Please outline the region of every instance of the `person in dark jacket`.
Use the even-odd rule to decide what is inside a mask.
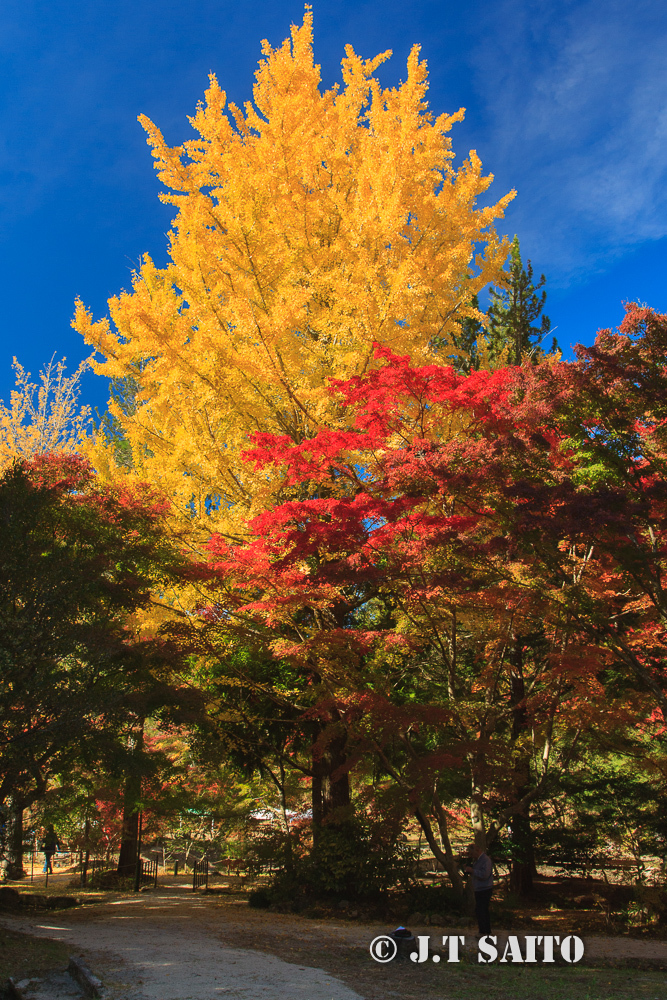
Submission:
[[[53,824],[50,824],[42,841],[42,850],[44,854],[44,866],[43,870],[44,874],[49,873],[53,874],[52,865],[52,858],[54,853],[59,850],[60,846],[57,834],[56,833]]]
[[[475,900],[475,913],[478,923],[479,937],[491,934],[489,907],[493,889],[493,879],[492,875],[493,867],[492,861],[483,849],[475,845],[472,849],[473,865],[465,868],[466,873],[472,874],[473,887]]]

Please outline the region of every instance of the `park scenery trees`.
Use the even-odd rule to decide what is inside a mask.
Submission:
[[[347,48],[341,87],[321,92],[309,12],[279,50],[265,44],[251,104],[230,107],[214,76],[191,122],[198,136],[174,149],[144,120],[167,202],[176,208],[166,268],[145,259],[129,290],[110,300],[110,319],[95,320],[79,302],[74,324],[99,356],[93,367],[114,381],[109,411],[93,436],[60,431],[28,458],[8,429],[0,496],[2,547],[2,798],[12,831],[25,810],[70,824],[72,837],[119,847],[121,874],[135,864],[140,810],[153,837],[187,833],[274,870],[256,900],[297,906],[323,898],[373,898],[416,885],[422,844],[457,906],[466,891],[457,853],[472,839],[507,864],[511,890],[528,895],[539,864],[591,865],[610,853],[664,858],[665,602],[667,318],[633,304],[617,332],[603,331],[570,362],[546,344],[544,276],[534,285],[531,263],[493,229],[513,194],[480,208],[489,185],[475,152],[456,170],[448,132],[463,113],[434,117],[426,108],[426,67],[414,48],[401,86],[383,90],[375,74],[389,53],[365,62]],[[252,816],[272,817],[265,835],[242,841]],[[12,832],[12,869],[20,868],[20,833]],[[488,314],[479,296],[491,285]]]

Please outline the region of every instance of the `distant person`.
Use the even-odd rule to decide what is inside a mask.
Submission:
[[[44,854],[44,866],[43,870],[44,874],[53,873],[52,866],[52,858],[55,852],[60,849],[59,840],[54,828],[53,824],[50,824],[42,841],[42,850]]]
[[[491,933],[489,906],[493,889],[493,880],[492,876],[493,864],[491,860],[483,849],[475,845],[472,849],[473,865],[465,867],[465,872],[472,875],[473,886],[475,901],[475,914],[478,922],[479,936],[485,936]]]

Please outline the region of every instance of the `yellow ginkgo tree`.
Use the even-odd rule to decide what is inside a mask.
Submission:
[[[374,342],[411,356],[414,362],[437,361],[461,317],[472,314],[471,297],[489,282],[498,280],[509,247],[492,228],[514,193],[490,207],[478,207],[477,200],[490,184],[474,151],[456,171],[448,132],[464,113],[434,117],[426,107],[427,69],[416,45],[408,58],[406,81],[395,89],[382,89],[374,73],[390,52],[364,62],[348,45],[342,64],[343,85],[322,92],[312,46],[312,15],[307,7],[303,22],[277,50],[264,41],[252,102],[242,109],[229,104],[214,75],[191,123],[198,137],[170,149],[156,125],[142,117],[161,180],[169,190],[161,199],[177,208],[169,248],[171,262],[162,270],[147,256],[128,291],[109,301],[110,317],[95,321],[79,302],[74,325],[104,358],[97,370],[133,385],[133,406],[114,410],[141,476],[161,485],[188,519],[239,537],[249,516],[265,504],[273,486],[240,459],[253,430],[280,432],[299,443],[323,427],[338,427],[343,418],[326,386],[331,377],[346,378],[374,366]],[[95,463],[102,470],[105,457],[99,452]]]

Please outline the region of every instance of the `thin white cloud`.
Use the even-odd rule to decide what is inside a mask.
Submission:
[[[518,188],[519,197],[509,217],[536,259],[550,259],[558,283],[566,283],[607,263],[634,245],[667,235],[667,11],[661,0],[629,4],[625,1],[530,4],[507,1],[499,4],[483,26],[483,41],[475,47],[472,57],[477,83],[488,117],[488,141],[495,171]]]

